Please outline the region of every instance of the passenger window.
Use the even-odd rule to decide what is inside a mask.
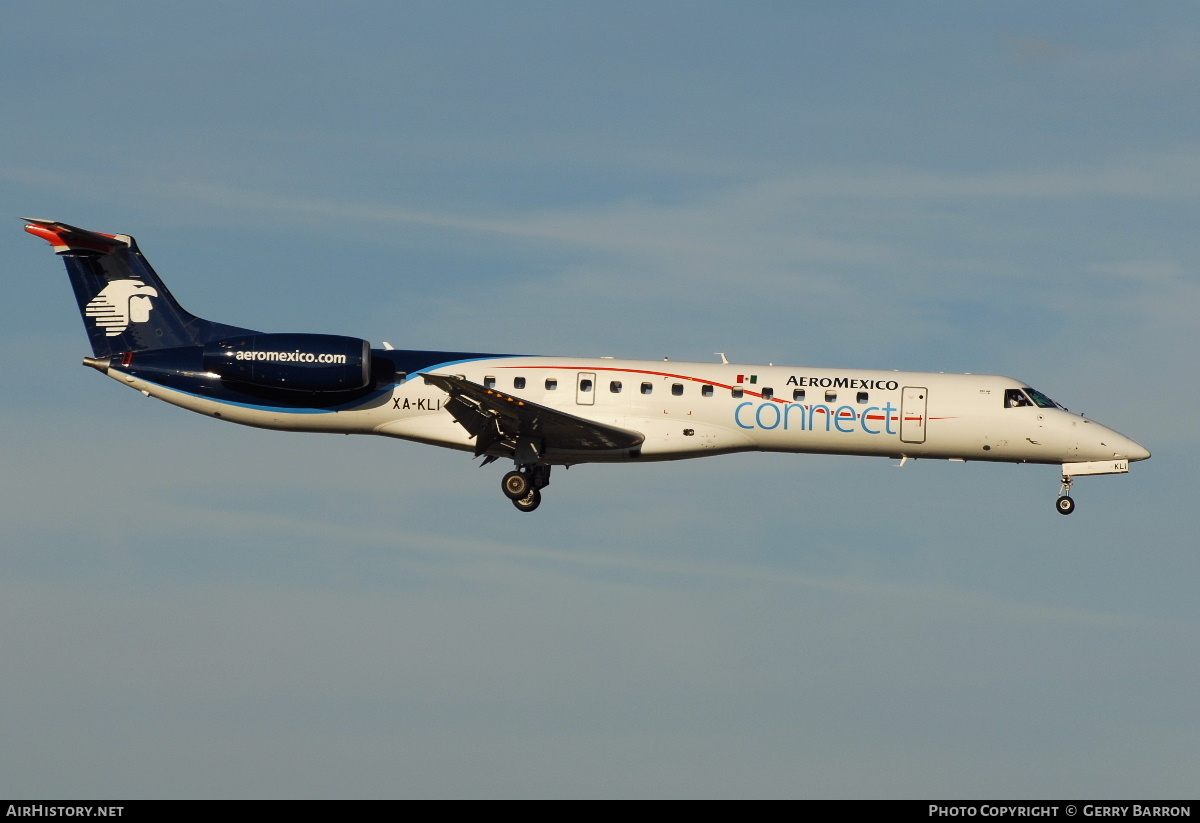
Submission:
[[[545,382],[545,389],[549,391],[557,389],[557,378],[547,378]]]
[[[526,379],[523,377],[515,377],[513,385],[515,389],[524,389],[526,386]]]
[[[395,377],[395,381],[397,385],[401,385],[405,383],[407,379],[407,373],[401,372],[397,372]]]
[[[679,383],[672,384],[672,395],[677,396],[682,396],[684,389],[683,385]]]
[[[496,380],[495,376],[484,376],[484,386],[489,389],[494,389],[496,384]]]
[[[641,393],[644,395],[648,395],[652,393],[653,387],[652,383],[645,382],[641,384]]]
[[[825,394],[825,402],[828,403],[836,402],[837,398],[837,393],[833,391],[827,391]]]
[[[610,392],[615,393],[620,393],[622,390],[622,381],[610,381]]]
[[[706,384],[702,386],[701,393],[703,397],[712,397],[714,393],[714,387],[710,384]]]
[[[773,388],[763,388],[762,391],[762,396],[763,400],[772,400],[774,395]]]
[[[807,392],[803,389],[795,389],[793,392],[793,401],[804,401]]]
[[[732,388],[731,393],[733,398],[738,399],[743,397],[744,391],[742,388]]]
[[[582,392],[591,392],[593,387],[593,381],[589,379],[582,379],[579,384],[579,390]]]
[[[857,392],[857,404],[865,404],[870,401],[868,401],[868,392]]]

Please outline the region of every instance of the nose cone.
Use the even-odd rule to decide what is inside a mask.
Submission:
[[[1128,451],[1127,458],[1130,462],[1144,460],[1151,457],[1151,453],[1146,448],[1135,442],[1126,438],[1128,444],[1127,451]]]
[[[1116,431],[1089,420],[1087,420],[1079,430],[1078,451],[1079,459],[1098,461],[1118,459],[1133,462],[1148,459],[1151,455],[1150,451],[1138,443]]]
[[[1101,440],[1101,445],[1109,450],[1111,457],[1126,459],[1131,462],[1148,459],[1151,455],[1150,451],[1131,439],[1112,430],[1107,430]]]

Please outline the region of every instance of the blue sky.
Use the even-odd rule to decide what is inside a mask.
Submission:
[[[1200,746],[1195,483],[1197,386],[1200,19],[1193,4],[1011,3],[206,4],[190,9],[127,1],[100,5],[5,4],[0,32],[0,196],[14,220],[1,239],[10,297],[3,305],[5,460],[0,482],[0,795],[54,797],[550,796],[1193,797]],[[708,360],[722,350],[737,362],[1009,373],[1147,445],[1155,455],[1126,476],[1079,480],[1075,515],[1057,516],[1052,468],[773,455],[559,472],[539,512],[520,516],[465,455],[380,439],[292,435],[229,427],[146,400],[77,365],[88,349],[60,262],[20,228],[19,215],[132,234],[186,307],[205,317],[263,330],[344,333],[402,347]]]

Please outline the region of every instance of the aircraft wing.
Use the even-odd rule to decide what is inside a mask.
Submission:
[[[439,387],[451,396],[444,406],[454,419],[476,438],[475,455],[479,456],[498,446],[500,451],[510,455],[516,451],[518,441],[534,442],[536,451],[582,452],[618,450],[636,448],[646,439],[641,433],[592,421],[516,397],[453,375],[421,373],[427,383]]]

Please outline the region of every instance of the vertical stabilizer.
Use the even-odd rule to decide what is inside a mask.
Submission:
[[[207,342],[245,333],[249,330],[200,319],[182,308],[138,249],[136,242],[131,236],[99,234],[49,220],[26,219],[25,231],[48,241],[65,264],[95,356],[102,357],[125,352],[203,345]]]

